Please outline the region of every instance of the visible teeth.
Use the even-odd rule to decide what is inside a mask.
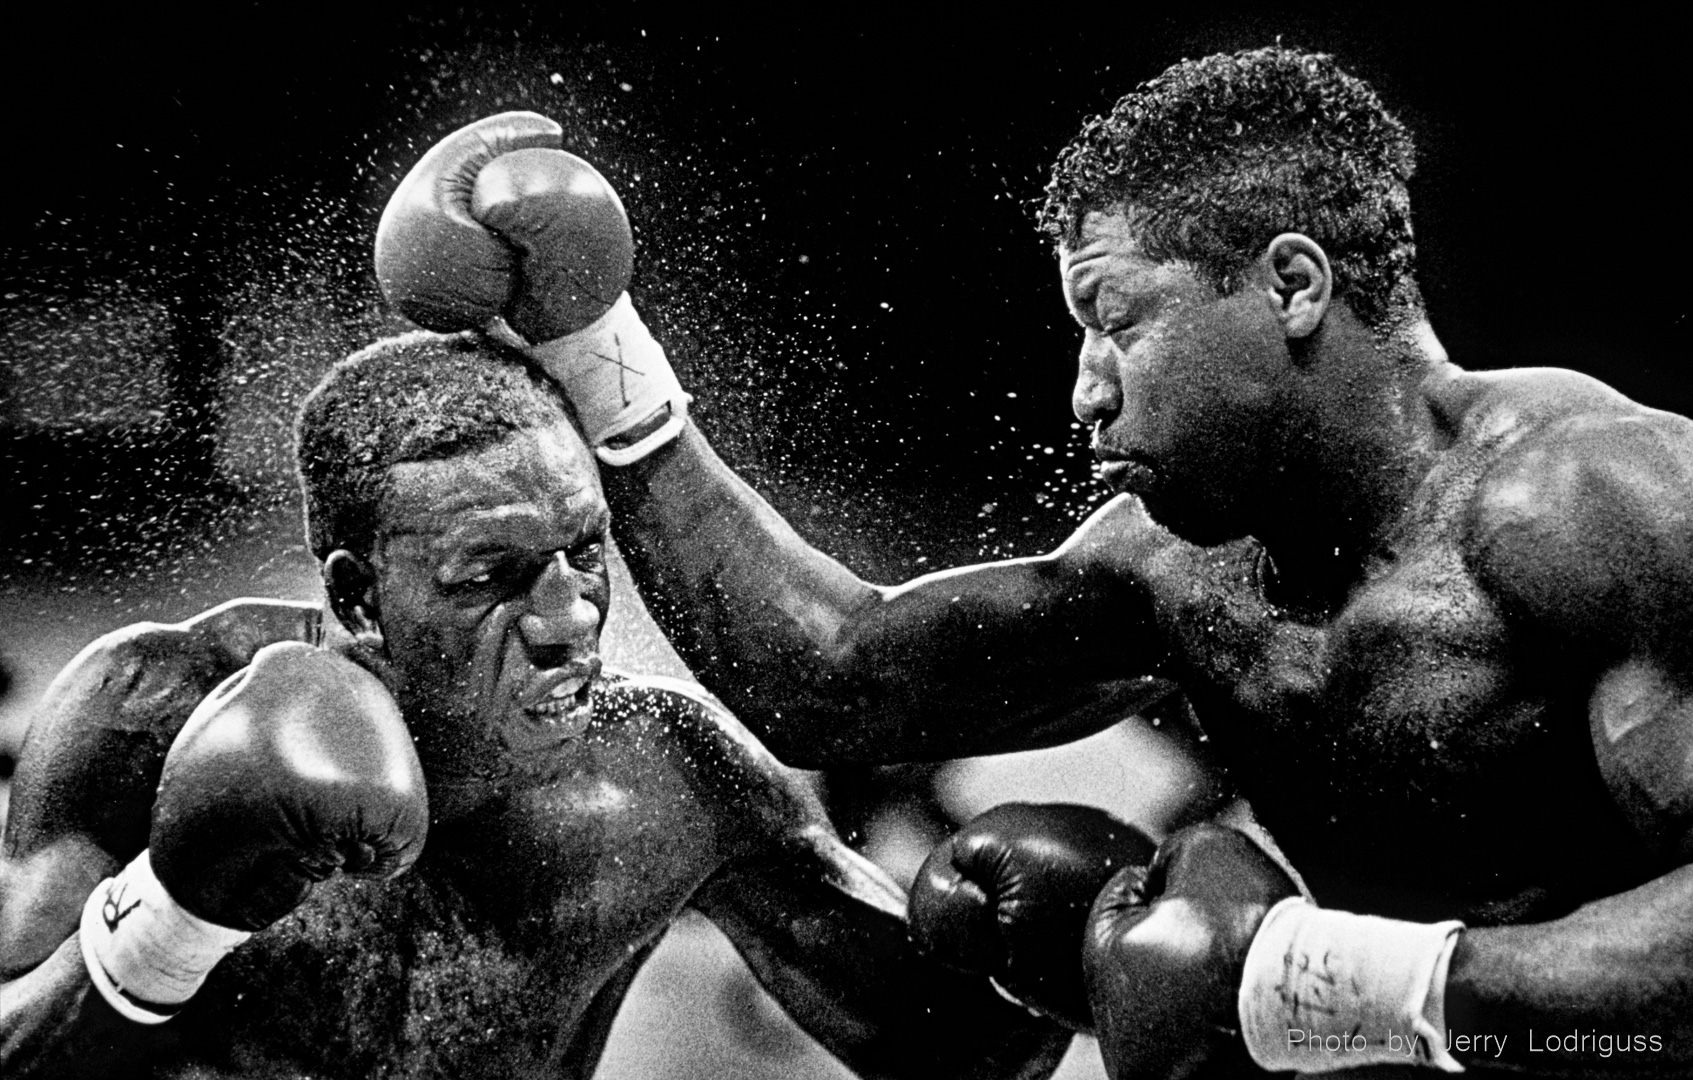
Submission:
[[[587,690],[592,678],[590,673],[583,673],[563,680],[550,688],[543,697],[525,707],[524,712],[531,720],[548,727],[574,727],[585,722],[589,712]]]
[[[550,691],[549,697],[553,699],[561,699],[575,696],[587,682],[586,677],[575,677],[564,681]]]
[[[527,712],[533,717],[545,723],[556,723],[566,717],[576,708],[575,703],[567,700],[549,699],[529,708]]]

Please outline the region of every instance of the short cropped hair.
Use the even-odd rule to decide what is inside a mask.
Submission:
[[[1414,252],[1407,185],[1415,167],[1412,137],[1366,84],[1342,70],[1332,57],[1277,46],[1180,62],[1119,100],[1109,115],[1093,117],[1057,158],[1039,216],[1039,226],[1059,244],[1076,244],[1084,215],[1093,210],[1127,210],[1149,258],[1186,263],[1222,293],[1233,292],[1276,234],[1301,231],[1324,247],[1335,273],[1335,289],[1369,325],[1380,327],[1406,308],[1422,306],[1412,274]]]
[[[475,333],[448,335],[419,331],[379,341],[337,363],[304,401],[296,422],[297,469],[304,501],[306,528],[311,549],[320,561],[339,548],[366,556],[373,550],[390,467],[401,463],[444,459],[493,446],[519,432],[549,426],[570,415],[553,384],[513,349]]]

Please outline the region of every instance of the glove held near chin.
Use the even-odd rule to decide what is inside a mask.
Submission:
[[[212,968],[229,952],[252,936],[249,932],[222,927],[195,916],[172,899],[153,873],[146,849],[114,877],[107,879],[94,889],[84,907],[80,927],[80,947],[93,984],[109,1004],[126,1019],[155,1025],[169,1019],[199,988]]]
[[[1446,1050],[1444,1001],[1447,972],[1463,924],[1456,921],[1425,924],[1326,910],[1293,896],[1276,904],[1266,915],[1248,951],[1238,999],[1243,1038],[1253,1061],[1266,1070],[1314,1073],[1378,1064],[1418,1065],[1455,1073],[1465,1070]]]

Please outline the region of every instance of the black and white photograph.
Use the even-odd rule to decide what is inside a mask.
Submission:
[[[326,6],[247,2],[207,11],[46,7],[18,20],[4,73],[15,142],[0,254],[0,1065],[5,1077],[1190,1080],[1278,1075],[1693,1077],[1693,398],[1686,277],[1688,77],[1679,20],[1657,9],[1189,8],[672,13],[650,4]]]

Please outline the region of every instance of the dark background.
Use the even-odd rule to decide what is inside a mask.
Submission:
[[[1169,16],[1154,8],[1040,9],[1023,21],[908,17],[678,28],[639,6],[525,13],[411,7],[382,14],[250,3],[212,16],[39,14],[14,39],[5,95],[13,114],[0,371],[7,469],[24,514],[6,526],[12,577],[175,549],[189,523],[214,521],[229,504],[292,497],[275,472],[228,467],[230,393],[264,378],[277,416],[339,352],[402,324],[380,309],[367,261],[380,204],[421,149],[456,125],[505,107],[548,112],[621,191],[637,229],[636,298],[697,397],[695,413],[722,450],[801,525],[864,572],[892,579],[951,560],[1038,550],[1058,540],[1097,495],[1067,401],[1077,334],[1062,307],[1052,255],[1031,216],[1052,156],[1088,116],[1178,58],[1274,41],[1335,52],[1414,129],[1422,155],[1413,193],[1422,281],[1437,331],[1463,366],[1551,363],[1590,371],[1654,406],[1693,410],[1687,359],[1686,62],[1672,21],[1607,6],[1582,19],[1311,12],[1284,17]],[[77,390],[92,352],[104,356],[104,389]],[[309,295],[311,317],[279,311],[277,297]],[[285,439],[272,433],[259,455],[285,460]]]
[[[892,582],[938,566],[1050,548],[1100,496],[1067,404],[1078,334],[1061,304],[1053,255],[1031,220],[1052,157],[1090,115],[1179,58],[1274,41],[1336,52],[1418,136],[1422,165],[1412,189],[1423,287],[1437,331],[1462,366],[1554,363],[1593,373],[1651,405],[1693,413],[1688,357],[1687,72],[1682,19],[1605,4],[1578,18],[1407,8],[1372,15],[1302,6],[1287,16],[1172,15],[1152,6],[1033,7],[1021,21],[898,15],[676,26],[642,6],[549,5],[544,15],[415,5],[372,15],[350,5],[228,4],[197,17],[57,4],[9,18],[0,87],[10,118],[0,230],[0,679],[15,678],[0,708],[0,797],[33,701],[57,669],[94,636],[137,619],[177,620],[235,594],[313,597],[316,569],[301,543],[288,469],[290,412],[328,363],[404,323],[382,308],[368,264],[380,206],[421,151],[457,125],[519,106],[551,114],[621,191],[637,231],[636,300],[696,396],[695,414],[722,453],[812,539],[866,576]],[[723,941],[708,950],[698,936],[648,965],[604,1076],[822,1076],[829,1062],[768,1052],[782,1039],[743,1018],[758,995]],[[986,766],[956,776],[955,818],[1008,798],[1101,802],[1137,822],[1186,785],[1128,724],[1114,752],[1095,739],[1032,780]],[[934,837],[922,806],[903,839],[864,827],[873,854],[908,877]],[[631,603],[614,604],[608,656],[637,670],[668,670],[649,626],[613,631]],[[850,834],[892,787],[830,782],[837,819]],[[734,1021],[700,1027],[701,1001]],[[688,979],[711,956],[715,981]]]

